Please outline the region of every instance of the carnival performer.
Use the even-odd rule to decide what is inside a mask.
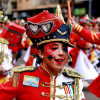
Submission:
[[[19,49],[17,54],[16,57],[16,63],[17,61],[22,55],[22,49],[20,48],[24,47],[25,47],[25,41],[26,43],[25,39],[26,41],[25,36],[26,33],[24,32],[23,36],[22,34],[22,39],[20,44],[18,45]],[[25,21],[26,20],[22,19],[21,18],[20,22],[19,26],[20,25],[24,27],[25,23]],[[23,49],[24,49],[25,48],[23,48]]]
[[[70,36],[70,39],[69,39],[71,43],[72,44],[76,47],[72,49],[69,51],[70,56],[71,55],[73,63],[71,67],[74,68],[76,63],[79,52],[81,49],[86,55],[86,50],[88,50],[93,47],[93,44],[90,43],[86,41],[81,37],[73,32],[72,32]],[[79,24],[80,24],[85,27],[89,25],[88,21],[86,17],[83,17],[79,19]]]
[[[25,31],[25,28],[24,27],[11,22],[10,22],[6,24],[4,28],[2,33],[0,35],[1,38],[4,38],[9,41],[8,47],[9,49],[10,54],[11,52],[12,60],[12,64],[15,65],[16,61],[16,59],[15,59],[19,49],[19,45],[21,42],[22,36]]]
[[[91,58],[90,59],[93,64],[94,64],[96,69],[98,70],[98,68],[100,64],[100,48],[99,50],[100,46],[100,45],[94,44],[94,48],[92,50],[91,54]],[[93,29],[92,27],[92,32],[99,33],[99,19],[98,18],[94,18],[89,22],[91,22]]]
[[[13,67],[11,62],[12,60],[11,56],[8,49],[8,41],[2,38],[0,38],[0,84],[5,81],[12,75]]]
[[[100,45],[100,33],[96,32],[98,33],[95,32],[92,32],[87,30],[83,27],[75,22],[76,21],[72,19],[72,25],[73,31],[87,41],[91,43]],[[98,97],[100,97],[100,88],[99,90],[100,86],[100,74],[88,87],[89,91],[94,94]]]
[[[71,100],[69,99],[76,100],[85,100],[84,95],[82,91],[83,86],[81,80],[79,79],[84,77],[83,76],[77,72],[70,69],[64,69],[64,65],[65,65],[68,59],[68,52],[67,50],[68,46],[74,47],[70,44],[69,39],[70,32],[69,31],[69,27],[65,24],[64,24],[60,18],[52,14],[47,11],[44,11],[35,16],[27,19],[26,29],[26,33],[28,37],[32,41],[33,45],[32,46],[37,48],[38,50],[38,61],[40,64],[40,66],[33,68],[35,67],[29,66],[24,66],[15,67],[14,70],[14,74],[12,78],[11,78],[6,82],[0,85],[0,100],[10,100],[16,97],[17,100],[21,99],[22,100],[62,100],[66,99]]]
[[[74,32],[80,36],[85,40],[91,43],[96,44],[100,44],[99,42],[100,40],[100,33],[96,32],[98,33],[95,32],[92,32],[87,30],[83,27],[75,22],[76,21],[72,19],[72,28]],[[88,37],[89,37],[89,38],[88,39]]]

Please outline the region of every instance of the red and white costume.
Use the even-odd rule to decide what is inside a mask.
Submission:
[[[13,78],[6,82],[1,85],[0,86],[0,100],[11,100],[16,97],[16,100],[62,100],[66,99],[71,100],[83,100],[84,96],[82,90],[83,86],[81,80],[78,79],[83,77],[78,73],[74,71],[67,69],[64,71],[63,71],[56,76],[53,76],[46,71],[42,66],[38,66],[40,67],[34,69],[34,68],[30,66],[25,66],[27,67],[17,67],[14,69],[15,73]],[[75,97],[74,94],[72,93],[75,93]],[[74,98],[72,97],[74,96]]]
[[[86,30],[86,29],[81,26],[77,24],[75,27],[74,33],[75,32],[76,33],[89,42],[93,43],[94,44],[100,44],[100,33],[91,32]],[[96,96],[100,97],[100,88],[99,90],[100,86],[100,74],[89,86],[89,91],[96,95]]]
[[[0,67],[2,67],[2,72],[0,74],[0,84],[6,80],[8,79],[6,78],[9,78],[12,74],[13,66],[11,62],[12,60],[12,58],[8,49],[8,46],[6,40],[2,38],[0,38]]]

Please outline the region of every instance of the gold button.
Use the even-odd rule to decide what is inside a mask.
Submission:
[[[44,87],[45,85],[45,83],[42,83],[41,86]]]

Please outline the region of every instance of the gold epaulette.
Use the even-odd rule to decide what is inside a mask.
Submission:
[[[0,38],[0,43],[9,44],[9,42],[5,39],[4,38]]]
[[[34,67],[32,66],[18,66],[13,69],[14,72],[18,72],[29,71],[34,70]]]
[[[65,69],[66,74],[69,76],[73,77],[84,78],[81,74],[71,69]]]

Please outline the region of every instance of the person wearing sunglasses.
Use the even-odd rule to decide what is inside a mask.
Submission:
[[[70,33],[69,28],[59,17],[52,14],[47,11],[44,11],[35,16],[27,19],[27,22],[25,26],[26,28],[26,32],[29,44],[34,48],[35,46],[38,50],[38,57],[37,55],[38,60],[37,62],[41,65],[34,68],[33,66],[19,66],[14,68],[14,75],[6,82],[0,85],[0,100],[11,100],[14,98],[16,98],[18,100],[85,100],[84,95],[82,91],[83,85],[81,80],[79,79],[82,78],[83,78],[83,76],[77,72],[70,69],[65,68],[66,63],[67,64],[69,56],[68,55],[68,47],[74,47],[72,46],[74,45],[70,44],[69,39]]]

